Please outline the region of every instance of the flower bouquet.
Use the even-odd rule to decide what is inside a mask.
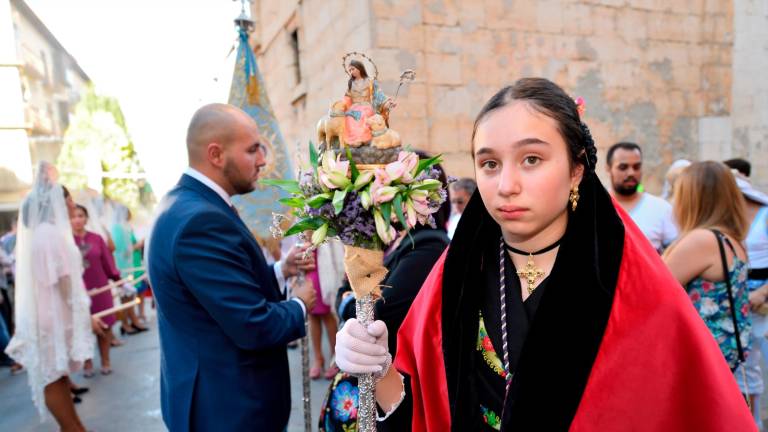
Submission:
[[[439,172],[434,166],[441,161],[440,156],[421,159],[412,151],[400,151],[395,162],[377,165],[359,165],[355,163],[348,147],[336,150],[328,148],[321,155],[310,142],[309,149],[310,168],[298,174],[299,180],[261,180],[262,184],[279,187],[289,193],[291,197],[280,199],[281,203],[292,209],[296,222],[283,233],[275,223],[275,232],[286,236],[301,235],[312,230],[311,243],[315,247],[330,237],[338,238],[344,245],[345,252],[344,263],[347,276],[356,298],[357,319],[365,326],[373,322],[373,304],[381,296],[380,284],[388,272],[383,264],[384,249],[399,237],[398,233],[409,230],[420,224],[435,224],[433,215],[447,198],[445,186],[439,179]],[[360,426],[371,421],[374,429],[364,428],[360,430],[375,430],[375,407],[373,397],[373,379],[371,375],[360,377]],[[286,216],[277,214],[278,220]]]
[[[420,160],[415,152],[401,151],[397,160],[386,165],[358,166],[350,156],[349,149],[338,151],[328,149],[320,155],[310,142],[309,151],[311,169],[299,173],[299,180],[261,180],[262,184],[280,187],[292,196],[278,200],[290,208],[297,222],[284,232],[278,229],[280,235],[289,236],[312,231],[311,242],[315,247],[330,237],[336,237],[344,244],[346,271],[355,294],[365,295],[375,291],[378,297],[378,284],[386,274],[383,264],[383,249],[397,239],[399,230],[409,230],[420,224],[435,224],[433,215],[446,199],[445,185],[438,178],[438,170],[432,167],[441,161],[440,156]]]

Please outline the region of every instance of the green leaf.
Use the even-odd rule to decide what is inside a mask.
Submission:
[[[321,226],[321,227],[314,231],[311,237],[312,244],[316,246],[322,243],[326,238],[329,226],[327,222]]]
[[[399,221],[403,228],[403,229],[407,229],[408,227],[405,216],[402,210],[402,197],[399,193],[394,196],[393,203],[395,213]]]
[[[318,166],[318,162],[319,158],[317,151],[314,146],[314,144],[310,140],[309,145],[310,162],[314,169],[316,170]]]
[[[354,183],[359,175],[360,174],[355,162],[354,161],[352,157],[350,148],[346,146],[346,152],[347,160],[350,162],[351,178],[352,183]]]
[[[432,166],[441,162],[442,155],[441,154],[427,159],[420,159],[416,170],[415,175],[416,176],[426,169]]]
[[[315,195],[306,200],[306,204],[315,209],[319,208],[329,201],[331,200],[332,196],[330,192],[326,193],[323,193]]]
[[[310,218],[306,218],[301,220],[289,228],[284,234],[285,237],[293,235],[309,230],[315,230],[327,222],[326,220],[320,217],[312,217]]]
[[[422,184],[417,186],[411,186],[411,190],[425,190],[429,191],[436,190],[440,189],[443,185],[438,181],[439,182]]]
[[[343,208],[344,200],[347,194],[347,190],[336,190],[333,197],[332,203],[335,211],[335,215],[339,214]]]
[[[302,198],[296,197],[292,197],[290,198],[283,198],[278,200],[280,203],[289,207],[298,208],[303,208],[305,205],[305,200]]]
[[[381,204],[381,207],[380,205],[382,215],[384,220],[387,225],[388,226],[389,226],[391,215],[392,205],[392,201]]]
[[[262,179],[257,182],[264,185],[277,187],[289,193],[294,194],[300,195],[301,193],[298,182],[296,180],[274,179]]]

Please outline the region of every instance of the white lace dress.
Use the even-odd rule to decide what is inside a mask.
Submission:
[[[90,301],[82,282],[82,258],[71,237],[47,222],[38,226],[30,233],[29,246],[19,245],[23,249],[29,248],[17,263],[19,267],[16,289],[16,331],[6,350],[9,355],[26,368],[33,401],[39,412],[42,420],[46,420],[47,414],[43,393],[45,386],[81,368],[83,362],[93,356],[94,340],[91,330]]]

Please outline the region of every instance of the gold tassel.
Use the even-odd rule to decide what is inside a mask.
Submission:
[[[246,89],[248,96],[248,103],[251,105],[255,105],[259,104],[259,85],[256,75],[250,76],[247,84]]]

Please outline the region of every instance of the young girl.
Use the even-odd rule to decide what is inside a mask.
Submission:
[[[462,216],[449,249],[433,269],[399,330],[397,357],[393,368],[387,350],[387,329],[383,322],[375,322],[366,329],[355,320],[348,320],[337,337],[337,365],[347,372],[377,374],[376,398],[391,430],[445,431],[486,430],[687,430],[710,431],[755,429],[745,403],[719,350],[682,290],[643,235],[624,212],[616,208],[595,174],[596,148],[572,98],[546,79],[523,79],[495,94],[477,116],[471,144],[478,188]]]
[[[82,277],[87,290],[91,290],[105,286],[111,280],[116,281],[120,279],[120,274],[115,265],[113,257],[105,241],[98,234],[85,230],[88,219],[87,209],[83,206],[77,205],[73,213],[71,220],[72,231],[74,235],[75,242],[82,254],[84,271]],[[111,328],[116,321],[115,315],[107,315],[101,319],[109,329],[97,337],[101,361],[101,374],[106,375],[111,374],[110,349],[113,336]],[[106,291],[91,297],[91,314],[112,308],[114,304],[112,291]],[[84,367],[84,377],[93,377],[93,360],[87,360]]]

